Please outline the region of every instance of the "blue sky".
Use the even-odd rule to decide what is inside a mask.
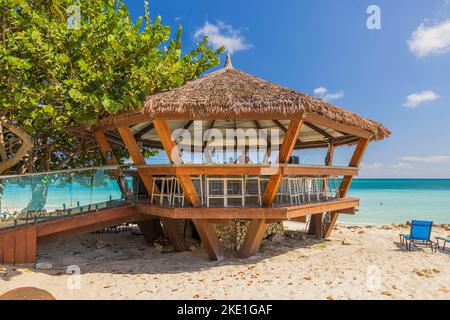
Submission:
[[[244,71],[302,92],[321,95],[335,104],[374,120],[380,121],[394,133],[390,138],[382,142],[371,144],[363,161],[361,177],[421,177],[450,178],[450,0],[281,0],[277,1],[261,0],[189,0],[154,0],[149,3],[152,15],[161,14],[164,23],[174,28],[181,23],[184,29],[184,51],[191,49],[201,34],[209,33],[214,44],[224,42],[231,47],[234,66]],[[366,24],[369,15],[366,11],[369,5],[378,5],[381,15],[381,29],[369,30]],[[133,18],[143,14],[143,0],[127,0]],[[345,148],[337,155],[337,164],[344,163],[350,152],[350,148]]]

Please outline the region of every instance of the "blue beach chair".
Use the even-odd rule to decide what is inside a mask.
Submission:
[[[436,251],[436,244],[430,239],[433,222],[429,221],[411,220],[411,227],[410,234],[404,235],[400,235],[401,244],[405,244],[408,250],[411,250],[411,246],[413,243],[415,246],[418,241],[427,246],[430,246],[432,250]]]
[[[450,237],[436,237],[435,240],[436,238],[437,247],[440,248],[440,242],[439,242],[440,240],[443,241],[443,245],[442,250],[445,251],[445,247],[447,242],[449,242],[450,244]]]

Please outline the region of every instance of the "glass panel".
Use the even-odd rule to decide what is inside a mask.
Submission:
[[[104,167],[41,173],[28,175],[0,177],[0,228],[8,227],[17,224],[32,223],[36,219],[40,221],[66,215],[80,213],[123,204],[134,200],[138,187],[137,175],[135,170],[131,170],[129,166],[110,166]]]

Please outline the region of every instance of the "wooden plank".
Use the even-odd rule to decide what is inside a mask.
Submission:
[[[353,198],[344,198],[344,199],[314,204],[307,204],[299,206],[293,207],[287,207],[287,218],[290,219],[302,216],[305,216],[309,214],[313,214],[343,210],[353,208],[359,206],[359,199]]]
[[[250,223],[249,228],[248,226],[246,237],[242,246],[238,252],[238,257],[243,259],[255,255],[259,248],[263,238],[265,231],[267,227],[266,221],[263,219],[253,219]]]
[[[138,213],[145,215],[164,217],[175,219],[265,219],[288,220],[306,216],[310,214],[355,208],[359,205],[359,199],[353,198],[346,198],[327,202],[306,204],[294,206],[279,207],[247,208],[214,208],[170,207],[140,203],[136,205]]]
[[[26,255],[25,262],[28,263],[35,263],[36,261],[37,249],[37,230],[36,225],[33,225],[26,228]]]
[[[328,128],[330,128],[336,131],[340,131],[349,134],[357,136],[363,138],[369,139],[372,137],[372,133],[363,129],[354,126],[350,126],[324,117],[314,113],[308,113],[304,115],[305,121]]]
[[[147,220],[141,221],[137,223],[141,232],[145,239],[147,243],[147,244],[152,245],[154,240],[163,235],[163,230],[161,226],[161,223],[159,219],[157,220],[153,219],[151,220]]]
[[[283,142],[280,148],[279,157],[278,163],[282,164],[288,162],[290,158],[296,142],[299,136],[301,129],[303,121],[296,119],[292,119],[290,123],[284,137]],[[282,174],[276,174],[271,176],[265,190],[263,197],[263,206],[271,206],[275,199],[277,194],[283,178]]]
[[[182,233],[181,232],[178,227],[177,221],[174,219],[167,218],[165,217],[161,217],[161,221],[168,236],[172,244],[177,252],[187,251],[189,249],[188,248]]]
[[[25,264],[26,262],[26,247],[27,233],[26,229],[17,229],[15,233],[15,242],[14,259],[14,263],[17,264]]]
[[[64,218],[44,222],[37,224],[37,236],[40,237],[55,233],[62,232],[70,229],[74,229],[94,224],[111,221],[111,220],[122,219],[130,221],[134,219],[136,213],[135,206],[131,205],[114,208],[111,208],[100,210],[99,211],[82,215],[76,215]]]
[[[206,220],[193,219],[192,220],[205,248],[207,251],[208,255],[211,260],[219,260],[223,259],[224,253],[222,244],[219,239],[213,225]]]
[[[253,165],[245,164],[221,165],[216,165],[154,165],[138,166],[138,168],[143,174],[164,175],[263,175],[270,167],[270,165]],[[351,175],[358,175],[358,168],[340,167],[310,166],[284,164],[280,164],[274,173],[282,175],[308,175],[323,176],[334,175],[338,176]]]
[[[8,232],[4,233],[4,237],[3,256],[3,263],[6,264],[14,264],[15,252],[15,230],[13,230]]]
[[[295,222],[306,223],[307,221],[307,217],[305,216],[301,216],[303,217],[299,217],[291,219],[291,220]]]
[[[355,149],[355,150],[349,164],[349,167],[359,167],[365,152],[370,141],[370,139],[366,138],[361,138]],[[343,180],[342,180],[339,188],[339,192],[340,198],[345,198],[347,194],[349,188],[353,179],[353,176],[344,176]],[[326,227],[324,234],[324,237],[327,238],[331,235],[333,229],[337,221],[339,214],[338,210],[330,213],[330,221]]]

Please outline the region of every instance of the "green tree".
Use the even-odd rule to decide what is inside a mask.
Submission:
[[[67,134],[64,130],[67,126],[77,124],[95,124],[101,117],[127,110],[140,109],[143,96],[179,86],[219,63],[218,56],[224,49],[212,50],[208,45],[206,37],[194,49],[184,56],[181,51],[181,40],[182,30],[180,25],[175,38],[171,38],[170,27],[162,24],[160,15],[152,20],[145,1],[145,15],[133,22],[125,4],[119,0],[91,0],[87,1],[59,0],[0,0],[1,32],[0,67],[0,113],[35,138],[35,144],[32,156],[13,168],[17,172],[58,169],[101,164],[102,160],[92,139],[88,137],[77,137]],[[116,146],[116,153],[122,160],[127,157],[126,149]]]

